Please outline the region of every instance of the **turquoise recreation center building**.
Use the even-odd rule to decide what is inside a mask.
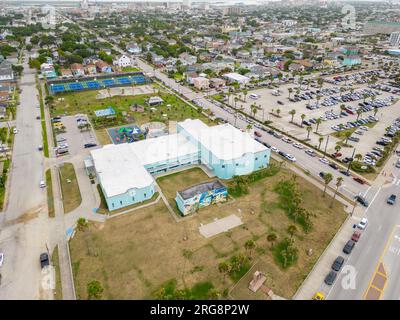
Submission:
[[[156,184],[153,176],[183,167],[193,165],[204,165],[220,179],[229,179],[234,176],[245,175],[268,166],[270,158],[270,149],[252,138],[249,134],[238,129],[229,124],[223,124],[209,127],[199,119],[187,119],[177,124],[177,133],[167,135],[135,142],[115,145],[111,144],[91,151],[95,171],[106,201],[110,211],[115,210],[150,199],[156,191]]]

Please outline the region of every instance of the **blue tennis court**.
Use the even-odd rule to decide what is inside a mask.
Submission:
[[[71,90],[81,90],[83,89],[83,85],[80,83],[71,83],[68,85]]]
[[[115,84],[115,81],[111,79],[106,79],[102,81],[104,85],[109,86],[111,86]]]
[[[94,78],[84,78],[80,80],[72,81],[56,81],[52,82],[50,81],[47,83],[50,93],[54,94],[59,93],[76,91],[85,90],[94,90],[107,87],[121,86],[132,85],[142,85],[148,83],[149,81],[143,74],[139,74],[135,74],[117,75],[110,76],[110,78],[106,77]]]
[[[96,81],[90,81],[86,82],[88,88],[93,89],[95,89],[100,88],[100,84]]]

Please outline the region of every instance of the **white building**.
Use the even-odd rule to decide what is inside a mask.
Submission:
[[[231,83],[237,82],[238,83],[241,85],[245,85],[250,82],[250,78],[247,77],[239,74],[237,73],[228,73],[223,75],[224,79],[225,78]]]
[[[395,47],[399,47],[400,45],[400,32],[394,32],[390,34],[390,36],[389,41],[391,46]]]
[[[114,66],[123,67],[129,67],[133,65],[132,60],[131,58],[125,55],[121,55],[119,56],[118,56],[114,59],[113,64]]]

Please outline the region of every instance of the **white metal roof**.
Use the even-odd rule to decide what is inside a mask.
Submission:
[[[132,151],[131,144],[125,143],[124,144],[114,145],[107,145],[100,149],[92,150],[91,153],[97,173],[101,182],[106,197],[110,197],[125,193],[130,189],[136,188],[140,189],[148,186],[152,184],[154,180],[141,163],[136,154]]]
[[[248,153],[255,153],[267,150],[267,148],[263,145],[252,138],[249,134],[238,129],[227,123],[215,126],[209,127],[201,121],[197,119],[193,120],[188,119],[178,124],[189,133],[207,149],[219,159],[227,161],[237,159]]]
[[[250,80],[249,78],[240,74],[236,73],[228,73],[223,75],[225,76],[223,77],[226,77],[232,80],[239,82],[245,82]]]
[[[179,134],[173,134],[151,139],[144,140],[132,143],[127,143],[116,145],[107,145],[102,148],[91,151],[96,170],[100,178],[102,185],[107,197],[111,197],[116,195],[125,193],[130,189],[136,188],[140,189],[148,186],[155,181],[145,168],[146,165],[150,165],[159,162],[166,162],[187,155],[193,154],[199,151],[197,147],[183,136]]]

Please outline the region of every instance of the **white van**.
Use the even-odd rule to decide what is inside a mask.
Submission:
[[[248,96],[252,99],[256,99],[255,100],[261,97],[257,94],[253,93]]]

